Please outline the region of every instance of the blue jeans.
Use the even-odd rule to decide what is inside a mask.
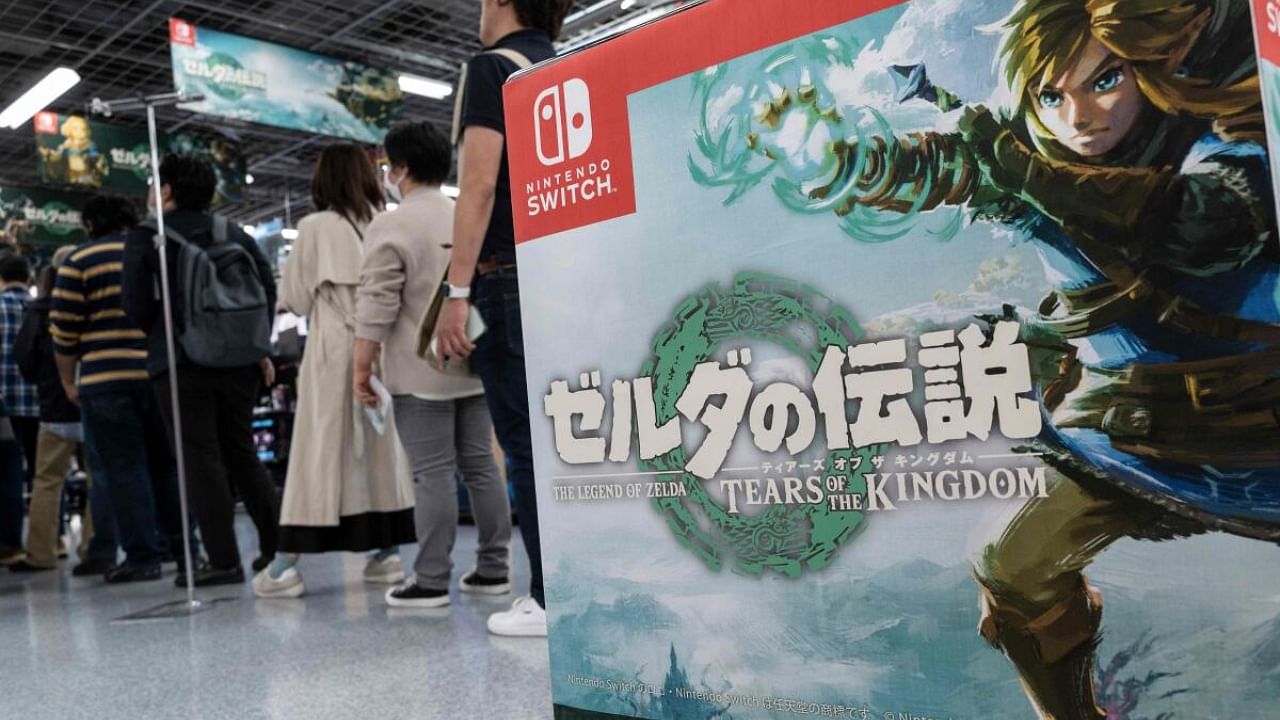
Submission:
[[[545,606],[536,494],[519,292],[516,271],[500,270],[476,278],[474,285],[474,302],[488,329],[476,342],[476,348],[470,360],[472,369],[481,377],[498,441],[507,458],[508,476],[514,488],[519,529],[528,555],[531,571],[530,594],[539,605]]]
[[[86,454],[95,486],[105,486],[119,541],[125,551],[127,564],[144,566],[161,563],[166,551],[181,552],[181,510],[171,453],[156,399],[148,382],[121,385],[106,392],[97,392],[81,398]]]

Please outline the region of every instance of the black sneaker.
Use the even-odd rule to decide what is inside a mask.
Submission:
[[[201,587],[223,585],[244,584],[245,576],[242,566],[231,568],[217,568],[201,562],[197,567],[194,573],[194,586]],[[174,577],[174,587],[183,588],[187,585],[185,572]]]
[[[73,577],[90,577],[94,576],[101,577],[114,568],[115,564],[107,560],[87,560],[80,563],[73,568],[72,573]]]
[[[512,586],[507,576],[491,578],[482,576],[474,570],[461,578],[459,585],[462,592],[489,595],[503,595],[511,592]]]
[[[407,608],[430,608],[443,607],[450,604],[450,600],[448,590],[435,590],[424,588],[416,584],[416,581],[411,581],[386,591],[385,600],[389,606]]]
[[[126,563],[117,566],[107,571],[104,575],[105,582],[112,584],[128,583],[158,580],[162,575],[161,565],[157,563],[148,565],[131,565]]]

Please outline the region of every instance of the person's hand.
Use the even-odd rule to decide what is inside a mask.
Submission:
[[[270,358],[263,358],[260,362],[260,366],[262,373],[265,387],[270,388],[275,384],[276,376],[276,370],[274,365]]]
[[[441,311],[436,328],[437,350],[437,361],[442,364],[449,359],[467,359],[476,347],[467,336],[467,323],[470,307],[469,302],[464,299],[447,299]]]
[[[357,364],[353,372],[353,393],[357,400],[365,407],[376,408],[379,402],[379,397],[373,390],[371,384],[372,372],[370,367]]]
[[[78,386],[74,383],[70,384],[63,383],[63,390],[68,400],[76,406],[80,406],[80,395]]]

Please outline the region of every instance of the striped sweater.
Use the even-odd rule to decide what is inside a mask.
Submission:
[[[121,291],[124,247],[123,234],[107,236],[78,247],[58,271],[50,316],[50,329],[57,353],[80,359],[79,387],[82,395],[109,392],[121,383],[147,381],[147,336],[126,315],[121,306]]]

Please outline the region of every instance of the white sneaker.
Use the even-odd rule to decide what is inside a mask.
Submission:
[[[509,611],[497,613],[489,617],[487,624],[489,632],[495,635],[511,637],[546,637],[548,633],[546,613],[530,596],[517,598]]]
[[[405,580],[405,575],[399,554],[390,556],[383,560],[378,560],[372,557],[368,561],[363,572],[365,582],[380,584],[399,584]]]
[[[260,598],[297,598],[304,594],[305,588],[302,576],[295,567],[290,567],[278,578],[271,578],[268,569],[264,569],[255,575],[252,581],[252,586],[256,596]]]

